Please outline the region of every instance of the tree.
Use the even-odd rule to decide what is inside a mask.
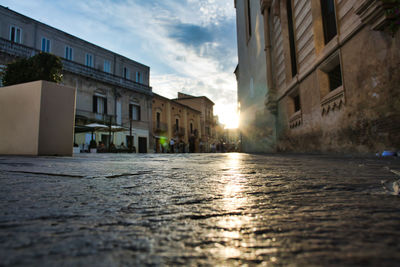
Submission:
[[[58,83],[62,81],[62,63],[59,57],[51,54],[45,53],[41,53],[27,59],[23,58],[8,64],[4,75],[2,79],[3,85],[8,86],[23,83],[40,80],[44,80]]]

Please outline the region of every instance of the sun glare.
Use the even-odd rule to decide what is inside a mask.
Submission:
[[[216,110],[216,115],[218,115],[219,121],[221,123],[225,125],[225,128],[231,129],[234,128],[238,128],[239,126],[239,116],[237,112],[233,109],[233,112],[231,108],[224,108],[221,110]]]
[[[234,128],[238,128],[239,124],[239,119],[237,115],[238,114],[230,114],[232,115],[225,119],[224,118],[224,122],[223,122],[225,126],[225,128],[230,128],[228,129]]]

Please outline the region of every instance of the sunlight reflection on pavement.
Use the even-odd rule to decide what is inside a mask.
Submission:
[[[2,266],[31,265],[49,266],[62,265],[108,266],[113,265],[211,265],[296,265],[301,266],[320,265],[375,265],[396,266],[400,258],[399,197],[388,194],[381,185],[381,180],[389,181],[396,178],[391,170],[400,170],[400,161],[365,158],[345,158],[321,156],[276,155],[272,156],[233,153],[231,154],[81,155],[71,158],[43,157],[39,158],[17,157],[0,157],[0,257]]]

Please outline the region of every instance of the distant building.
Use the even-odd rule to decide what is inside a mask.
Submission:
[[[214,104],[211,100],[204,96],[200,96],[198,97],[182,93],[178,93],[178,98],[173,100],[179,103],[183,104],[192,108],[200,112],[201,113],[200,117],[199,142],[200,152],[210,152],[211,148],[211,145],[217,141],[216,138],[215,128],[216,124],[213,113],[213,108]]]
[[[20,14],[0,5],[0,68],[17,58],[30,57],[41,52],[51,53],[62,58],[63,68],[63,84],[77,88],[76,111],[76,117],[75,124],[76,128],[75,141],[80,145],[84,144],[88,145],[92,137],[90,130],[85,126],[94,122],[105,125],[120,126],[118,132],[110,133],[106,130],[97,130],[94,135],[97,142],[101,141],[107,145],[112,142],[119,146],[122,142],[126,145],[132,141],[137,152],[147,152],[152,145],[150,135],[152,131],[151,112],[152,89],[149,85],[150,68],[142,64],[112,52],[42,23]]]
[[[174,140],[175,152],[199,152],[199,141],[201,122],[200,118],[201,112],[197,110],[173,100],[169,99],[157,94],[153,94],[152,112],[153,114],[153,135],[155,148],[154,151],[158,153],[169,152],[170,148],[169,145],[172,138]]]
[[[275,140],[271,150],[295,151],[350,152],[366,153],[400,148],[399,122],[400,114],[400,30],[393,34],[389,30],[400,19],[388,15],[395,4],[365,0],[263,0],[259,1],[237,0],[235,4],[237,12],[237,23],[239,58],[237,73],[238,81],[238,90],[241,112],[246,114],[246,110],[252,105],[247,102],[248,95],[252,95],[251,77],[264,77],[266,83],[264,116],[260,121],[267,121],[261,126],[269,140]],[[266,66],[264,74],[257,72],[261,57],[265,60]],[[257,123],[245,129],[245,133],[252,129],[259,130]]]

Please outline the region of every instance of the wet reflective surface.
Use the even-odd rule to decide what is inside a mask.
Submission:
[[[156,266],[179,265],[231,266],[236,265],[294,266],[365,265],[397,266],[400,261],[400,196],[392,195],[382,185],[382,181],[389,183],[400,179],[395,172],[400,170],[400,159],[336,158],[324,156],[310,156],[280,155],[270,156],[238,154],[168,155],[82,155],[72,158],[56,158],[0,157],[0,266],[33,265],[47,266],[66,265],[99,266],[152,265]]]

